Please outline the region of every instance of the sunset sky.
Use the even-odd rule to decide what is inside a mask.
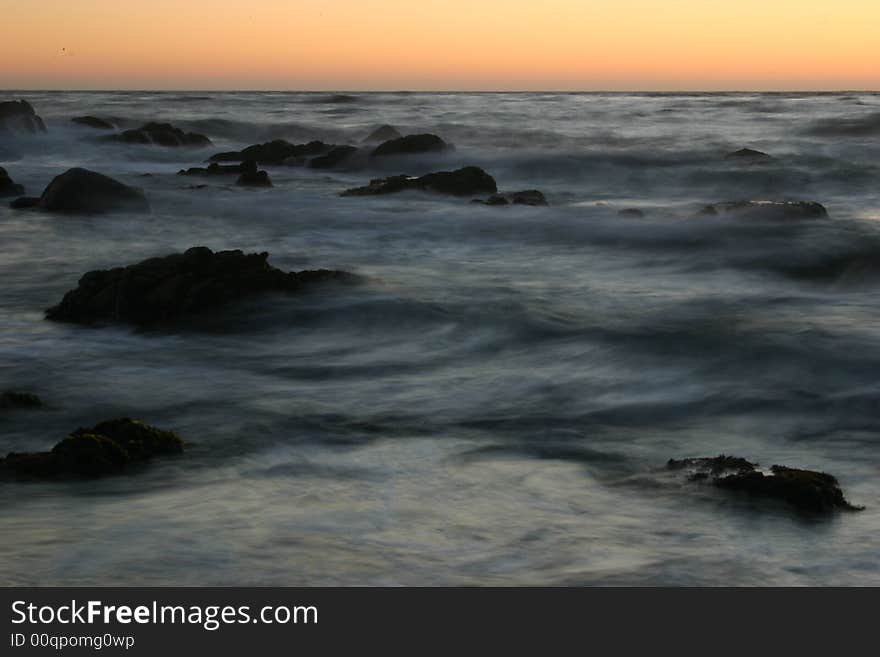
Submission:
[[[567,90],[628,89],[880,89],[880,0],[417,0],[77,0],[0,0],[0,89],[404,89]]]

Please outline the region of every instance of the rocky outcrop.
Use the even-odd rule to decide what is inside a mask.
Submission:
[[[80,428],[58,443],[49,452],[21,453],[10,453],[4,458],[0,458],[0,475],[29,479],[56,479],[86,477],[96,477],[121,473],[135,465],[143,463],[155,457],[183,453],[184,443],[176,433],[159,429],[128,418],[121,418],[100,423],[92,428]]]
[[[102,174],[80,168],[74,168],[56,177],[46,188],[39,200],[25,197],[14,202],[12,206],[16,208],[38,207],[43,210],[53,212],[88,213],[102,213],[116,210],[149,212],[150,207],[141,189],[131,187]]]
[[[337,146],[333,148],[325,154],[311,159],[307,165],[312,168],[324,169],[336,167],[342,165],[352,157],[358,150],[355,146]]]
[[[255,170],[242,173],[236,181],[236,186],[255,187],[271,187],[273,186],[270,178],[267,172],[263,170]]]
[[[188,133],[168,123],[162,123],[150,122],[136,129],[126,130],[118,134],[107,136],[102,139],[132,144],[152,144],[167,147],[179,147],[188,146],[197,147],[211,145],[211,141],[207,136],[192,132]]]
[[[80,117],[75,117],[71,118],[71,122],[95,129],[106,130],[115,130],[115,125],[103,119],[92,116],[84,116]]]
[[[386,124],[379,127],[374,130],[366,137],[362,141],[365,143],[380,143],[394,140],[402,138],[403,136],[395,127]]]
[[[286,273],[267,264],[268,253],[246,254],[239,250],[214,252],[205,247],[194,247],[182,253],[148,259],[135,265],[88,272],[79,281],[78,287],[68,292],[60,303],[46,311],[46,319],[86,324],[115,321],[144,326],[161,324],[221,307],[234,302],[272,292],[298,292],[312,284],[329,281],[354,282],[358,279],[350,273],[334,270],[314,270]]]
[[[47,130],[44,121],[36,113],[33,107],[25,100],[0,102],[0,133],[27,134],[43,133]]]
[[[41,408],[43,404],[42,400],[36,395],[32,393],[13,391],[5,391],[0,394],[0,410],[15,409],[28,409]]]
[[[690,481],[705,481],[722,489],[785,502],[804,512],[820,513],[838,510],[862,510],[846,500],[836,478],[826,473],[773,465],[768,473],[761,471],[757,464],[738,457],[722,455],[712,458],[691,458],[679,460],[669,459],[667,469],[686,471]]]
[[[0,167],[0,198],[4,197],[19,196],[25,193],[25,190],[23,186],[14,182],[3,167]]]
[[[341,196],[362,196],[381,195],[411,190],[428,191],[437,193],[464,196],[486,193],[493,193],[497,191],[497,186],[493,177],[483,170],[477,167],[470,166],[453,171],[445,171],[432,173],[417,177],[402,175],[372,180],[369,185],[344,191]]]
[[[252,160],[262,165],[277,165],[284,164],[287,160],[291,160],[290,164],[304,163],[298,159],[321,155],[331,150],[333,146],[320,141],[312,141],[305,144],[293,144],[283,139],[279,139],[261,144],[252,145],[240,151],[218,153],[208,158],[214,162],[230,162]]]
[[[706,206],[699,212],[701,216],[711,216],[733,214],[756,218],[771,219],[807,219],[828,218],[828,213],[825,207],[818,202],[808,201],[735,201],[718,203]]]
[[[538,190],[525,190],[504,194],[494,194],[485,200],[475,199],[474,202],[492,206],[520,205],[537,206],[545,206],[549,205],[543,193]]]
[[[748,148],[744,148],[737,151],[729,153],[725,156],[725,160],[738,161],[748,163],[753,163],[766,162],[773,159],[771,156],[763,152]]]
[[[408,155],[443,151],[449,149],[451,146],[438,136],[433,134],[418,134],[416,135],[410,135],[386,141],[381,144],[374,149],[371,154],[374,157],[379,157],[397,155]]]

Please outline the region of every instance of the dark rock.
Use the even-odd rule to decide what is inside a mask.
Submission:
[[[197,146],[206,146],[212,143],[208,137],[197,133],[188,133],[168,123],[162,123],[150,122],[136,129],[126,130],[118,134],[105,137],[102,139],[137,144],[153,144],[165,147]]]
[[[362,141],[366,143],[378,143],[390,141],[402,138],[403,136],[397,129],[390,125],[385,124],[379,127],[372,132]]]
[[[350,189],[342,193],[343,196],[355,196],[378,195],[393,193],[409,190],[431,191],[438,193],[463,196],[484,193],[492,193],[497,191],[497,186],[493,177],[483,170],[477,167],[470,166],[454,171],[447,171],[431,173],[420,177],[412,177],[404,175],[372,180],[369,185],[363,187]]]
[[[308,166],[312,168],[330,168],[341,165],[357,152],[359,148],[347,146],[337,146],[324,155],[314,158],[309,161]]]
[[[285,140],[279,139],[268,142],[250,146],[241,151],[224,152],[213,155],[208,159],[215,162],[253,160],[260,164],[277,165],[284,163],[289,159],[296,159],[324,154],[334,147],[319,141],[314,141],[303,144],[293,144]]]
[[[828,214],[826,208],[819,203],[810,201],[735,201],[712,204],[704,207],[699,214],[705,216],[712,216],[735,213],[748,217],[766,219],[804,219],[827,218]]]
[[[20,196],[26,192],[22,185],[14,183],[4,168],[0,166],[0,197]]]
[[[33,107],[25,100],[0,102],[0,134],[7,132],[33,134],[39,132],[46,132],[46,128],[42,118],[37,115]]]
[[[103,119],[92,116],[84,116],[80,117],[74,117],[70,120],[77,124],[86,126],[91,128],[105,130],[115,130],[115,126],[111,123]]]
[[[748,148],[744,148],[737,151],[729,153],[725,156],[725,160],[736,160],[754,163],[755,162],[765,162],[773,159],[771,156],[763,152]]]
[[[46,319],[86,324],[111,321],[125,322],[143,326],[156,325],[221,307],[240,300],[271,292],[297,293],[310,284],[328,281],[353,282],[358,279],[353,274],[334,270],[316,270],[286,273],[267,264],[268,253],[246,254],[239,250],[213,252],[205,247],[194,247],[183,253],[149,259],[131,266],[87,272],[80,280],[77,288],[68,292],[60,304],[46,311]]]
[[[39,408],[43,406],[42,400],[36,395],[31,393],[11,391],[5,391],[0,394],[0,409],[26,409]]]
[[[246,160],[240,164],[232,165],[224,165],[214,162],[207,167],[194,167],[179,171],[177,175],[182,175],[189,176],[194,175],[205,176],[255,174],[257,171],[257,163],[252,160]]]
[[[115,210],[149,211],[150,207],[141,189],[128,186],[102,174],[80,168],[74,168],[58,176],[48,185],[37,203],[28,198],[18,199],[11,207],[22,208],[37,206],[41,209],[53,212],[72,212],[97,213]]]
[[[619,210],[617,214],[622,217],[637,218],[643,218],[645,215],[643,211],[637,208],[627,208]]]
[[[267,172],[263,170],[242,173],[236,181],[236,185],[240,186],[255,187],[271,187],[273,186],[270,178]]]
[[[13,209],[25,209],[38,207],[40,202],[40,197],[21,197],[16,199],[9,204],[9,207]]]
[[[378,146],[373,151],[371,155],[377,157],[395,155],[404,155],[443,151],[451,147],[444,140],[437,136],[432,134],[420,134],[416,135],[410,135],[386,141]]]
[[[79,428],[69,436],[55,445],[51,451],[34,453],[9,453],[5,459],[0,458],[0,473],[26,478],[50,479],[54,478],[95,477],[120,473],[130,466],[148,461],[153,457],[183,453],[184,443],[176,433],[161,430],[128,418],[122,418],[105,422],[88,429]]]
[[[680,460],[670,459],[666,466],[673,470],[688,470],[690,481],[708,481],[722,489],[743,492],[754,496],[784,501],[802,511],[816,513],[837,510],[862,510],[846,500],[835,477],[825,473],[773,465],[769,474],[758,469],[758,464],[736,457],[721,455],[713,458],[692,458]]]
[[[504,194],[493,194],[487,200],[476,199],[472,202],[493,206],[503,206],[511,204],[519,205],[540,206],[546,206],[549,204],[541,191],[537,190],[525,190],[516,192]]]

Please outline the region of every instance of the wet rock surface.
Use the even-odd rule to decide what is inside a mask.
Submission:
[[[46,133],[46,127],[44,121],[27,101],[22,99],[18,101],[8,101],[0,102],[0,133],[25,134]]]
[[[493,177],[480,168],[471,166],[453,171],[445,171],[432,173],[417,177],[402,175],[372,180],[369,185],[343,191],[342,196],[365,196],[391,194],[410,190],[427,191],[444,194],[463,196],[485,193],[493,193],[497,191],[497,185]]]
[[[705,206],[699,213],[703,216],[712,216],[732,214],[737,214],[746,217],[773,219],[813,219],[828,218],[828,213],[825,207],[818,202],[794,200],[778,201],[754,201],[748,200],[717,203]]]
[[[73,213],[101,213],[113,211],[135,211],[148,212],[150,208],[149,203],[140,189],[126,185],[108,176],[82,168],[74,168],[58,176],[48,185],[39,199],[24,197],[15,201],[11,207],[18,209],[37,207],[48,212]]]
[[[75,117],[71,118],[71,122],[95,129],[106,130],[115,130],[115,125],[106,120],[93,116],[83,116],[79,117]]]
[[[748,148],[745,148],[729,153],[725,157],[726,160],[743,162],[748,163],[755,163],[772,161],[773,157],[766,153],[756,150]]]
[[[25,190],[23,186],[14,182],[4,168],[0,166],[0,198],[4,197],[19,196],[24,194]]]
[[[88,272],[81,278],[77,287],[66,294],[60,304],[47,310],[46,317],[51,320],[87,324],[103,322],[123,322],[141,326],[157,325],[224,306],[233,302],[272,292],[297,293],[312,284],[331,281],[356,282],[357,276],[342,271],[321,269],[287,273],[268,264],[268,253],[245,254],[239,250],[213,252],[206,247],[194,247],[182,253],[148,259],[130,266]]]
[[[195,147],[211,145],[211,141],[207,136],[191,132],[186,132],[168,123],[149,122],[139,128],[127,130],[115,135],[104,137],[102,139],[132,144],[152,144],[167,147],[176,147],[191,146]]]
[[[271,187],[273,186],[270,178],[267,172],[263,170],[255,170],[243,172],[236,181],[236,186],[253,187]]]
[[[757,497],[783,501],[803,512],[822,513],[838,510],[859,510],[863,509],[847,501],[836,478],[826,473],[775,465],[771,467],[769,473],[760,470],[758,464],[739,457],[721,455],[713,458],[689,458],[680,460],[670,459],[667,464],[667,469],[686,471],[690,481],[704,481],[725,490],[734,491]]]
[[[240,151],[231,151],[214,154],[209,159],[213,162],[231,162],[252,160],[260,164],[274,165],[303,163],[305,158],[324,154],[331,150],[333,146],[317,140],[302,144],[294,144],[282,139],[278,139],[268,142],[252,145]]]
[[[32,393],[17,391],[3,391],[0,395],[0,410],[21,409],[29,409],[42,408],[44,404],[38,396]]]
[[[523,205],[534,206],[547,206],[549,205],[543,193],[538,190],[524,190],[515,192],[503,194],[493,194],[487,200],[475,199],[474,202],[492,206]]]
[[[128,418],[120,418],[100,423],[92,428],[79,428],[46,452],[10,453],[4,458],[0,458],[0,476],[27,479],[54,479],[96,477],[121,473],[129,468],[158,456],[165,456],[183,453],[184,443],[176,433],[159,429]]]
[[[374,149],[371,154],[374,157],[379,157],[395,155],[408,155],[435,152],[440,152],[449,149],[450,145],[438,136],[430,133],[410,135],[385,141]]]

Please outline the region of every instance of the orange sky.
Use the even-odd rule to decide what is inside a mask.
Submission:
[[[394,0],[0,0],[0,88],[13,89],[502,89],[880,89],[880,0]]]

